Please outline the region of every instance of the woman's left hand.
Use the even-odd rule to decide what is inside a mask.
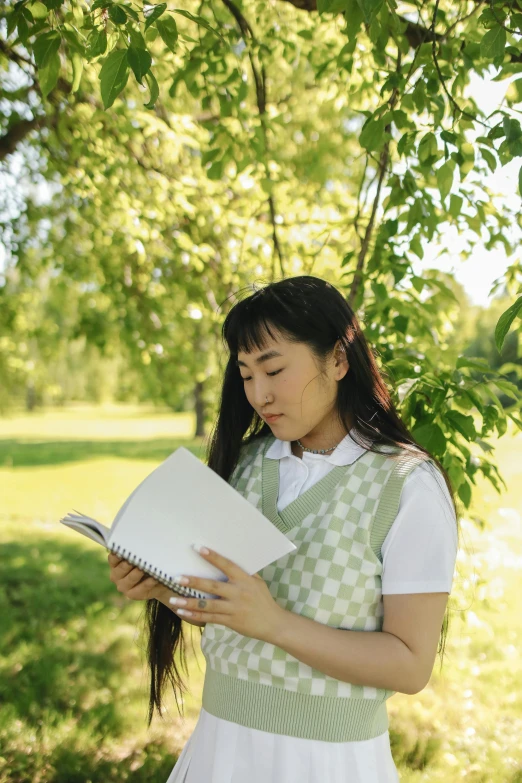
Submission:
[[[196,577],[185,577],[189,580],[183,584],[221,597],[217,599],[184,598],[180,596],[175,599],[180,609],[174,609],[181,617],[186,616],[195,621],[214,623],[223,625],[243,635],[269,642],[274,638],[285,610],[275,602],[265,582],[258,574],[250,575],[232,561],[211,550],[208,554],[198,553],[206,560],[214,565],[228,577],[228,582]]]

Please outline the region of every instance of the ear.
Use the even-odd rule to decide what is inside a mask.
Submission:
[[[335,347],[335,364],[336,380],[341,380],[347,373],[349,368],[349,364],[347,359],[345,350],[340,340]]]

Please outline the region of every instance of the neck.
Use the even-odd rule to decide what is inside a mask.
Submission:
[[[343,440],[347,433],[346,431],[343,433],[338,435],[336,440],[332,441],[327,445],[308,445],[309,437],[299,439],[302,445],[308,449],[319,451],[328,449],[324,455],[327,456],[332,453],[337,445]],[[304,449],[295,441],[291,441],[291,450],[294,455],[302,459]]]
[[[336,447],[343,439],[347,435],[353,424],[353,418],[350,416],[348,423],[348,430],[343,424],[336,422],[335,426],[329,427],[327,432],[313,430],[304,436],[299,438],[302,446],[308,449],[320,451],[329,449],[326,455],[331,454],[334,449],[330,447]],[[292,451],[297,456],[302,456],[303,450],[296,441],[292,443]]]

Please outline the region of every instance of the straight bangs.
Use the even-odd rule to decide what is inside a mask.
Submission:
[[[292,308],[272,296],[261,291],[249,298],[238,303],[228,314],[223,324],[222,331],[222,337],[225,342],[232,357],[237,357],[239,352],[251,353],[256,350],[260,351],[267,347],[269,339],[276,340],[279,335],[291,342],[298,342],[292,328],[298,329],[298,314],[292,312]]]

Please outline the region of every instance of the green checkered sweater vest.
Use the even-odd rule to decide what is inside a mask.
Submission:
[[[385,455],[366,451],[349,466],[337,466],[278,513],[279,460],[264,457],[275,436],[268,434],[242,447],[240,460],[228,481],[296,545],[296,549],[259,571],[274,599],[282,608],[335,628],[362,631],[381,631],[383,622],[381,546],[397,514],[404,478],[426,457],[406,455],[393,459],[391,446]],[[206,661],[206,671],[202,698],[202,708],[215,716],[255,729],[290,736],[335,742],[367,740],[380,735],[389,728],[386,701],[394,691],[340,681],[305,664],[275,645],[242,635],[220,624],[207,623],[201,638],[201,648]]]

